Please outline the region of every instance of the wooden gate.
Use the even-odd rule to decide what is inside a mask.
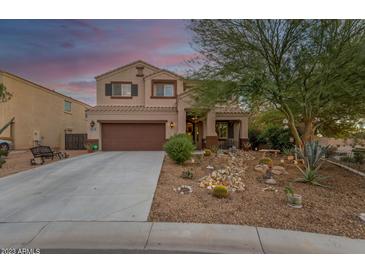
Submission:
[[[86,149],[85,146],[85,144],[87,140],[87,134],[65,134],[65,149],[68,150],[82,150]]]

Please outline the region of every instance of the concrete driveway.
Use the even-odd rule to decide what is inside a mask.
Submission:
[[[0,179],[0,222],[41,222],[64,221],[147,221],[164,156],[164,152],[100,152],[64,160],[34,169],[6,177]]]

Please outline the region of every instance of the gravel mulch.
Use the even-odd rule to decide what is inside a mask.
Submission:
[[[41,165],[31,165],[29,160],[33,158],[31,151],[23,151],[18,150],[20,151],[10,151],[10,152],[6,160],[6,163],[0,169],[0,177],[8,176],[9,175],[23,171],[39,167]],[[87,153],[87,151],[85,150],[79,150],[75,151],[71,150],[66,151],[66,153],[71,157],[73,157],[81,155]],[[59,161],[57,160],[46,159],[44,165],[52,162]]]
[[[253,169],[262,156],[256,152],[251,152],[256,160],[245,160],[242,164],[248,166],[245,176],[245,191],[231,193],[228,199],[219,199],[212,196],[207,189],[199,187],[199,179],[210,172],[205,168],[212,164],[216,169],[225,167],[229,156],[214,156],[206,157],[198,164],[186,164],[182,166],[177,165],[166,156],[160,176],[149,218],[150,221],[161,222],[183,222],[206,223],[237,224],[312,232],[337,235],[365,239],[365,223],[358,217],[361,212],[365,212],[365,179],[339,167],[325,162],[320,171],[321,175],[328,176],[323,183],[332,188],[326,188],[300,183],[293,183],[294,192],[303,196],[303,208],[299,209],[290,208],[287,204],[287,200],[284,189],[289,181],[293,181],[301,175],[298,169],[292,164],[284,163],[285,168],[289,174],[273,175],[279,184],[272,186],[278,191],[262,191],[269,186],[258,180],[261,174]],[[179,194],[173,190],[181,185],[190,185],[194,191],[190,194]],[[182,171],[190,168],[194,174],[193,180],[180,178]],[[275,165],[280,164],[280,157],[273,160]]]

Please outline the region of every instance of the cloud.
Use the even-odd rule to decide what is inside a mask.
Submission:
[[[196,54],[189,46],[190,37],[185,27],[186,22],[181,20],[0,20],[0,31],[1,35],[0,50],[0,63],[2,68],[14,73],[45,85],[66,92],[70,92],[75,95],[82,94],[91,100],[95,89],[94,76],[138,59],[142,59],[155,65],[182,73],[185,67],[185,60],[192,58]]]

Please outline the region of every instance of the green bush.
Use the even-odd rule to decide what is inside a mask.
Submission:
[[[4,163],[5,165],[6,160],[2,158],[0,158],[0,167],[1,169]]]
[[[182,173],[181,177],[185,179],[193,179],[193,172],[190,170],[184,170]]]
[[[215,197],[220,198],[224,198],[228,197],[229,193],[227,187],[226,187],[222,185],[218,185],[213,188],[212,196],[213,195]]]
[[[272,159],[267,157],[263,158],[259,160],[259,164],[265,164],[269,166],[271,166],[273,163]]]
[[[350,156],[342,156],[341,158],[340,156],[340,161],[354,163],[354,158]]]
[[[268,128],[262,133],[262,134],[260,138],[266,140],[268,145],[273,149],[277,149],[282,151],[283,149],[287,148],[291,148],[294,146],[293,145],[290,141],[290,137],[291,135],[289,129],[285,129],[281,127],[273,126]]]
[[[290,137],[291,135],[289,129],[285,129],[281,127],[275,126],[271,126],[263,130],[257,129],[249,129],[248,134],[249,141],[251,145],[254,150],[259,149],[264,146],[267,146],[273,149],[277,149],[283,151],[284,149],[288,149],[293,148],[293,144],[290,141]]]
[[[0,157],[4,157],[2,156],[7,157],[9,153],[9,151],[7,150],[0,150]]]
[[[364,154],[361,152],[356,151],[355,153],[354,151],[353,158],[355,163],[359,164],[363,164],[364,162]]]
[[[191,159],[193,151],[195,150],[195,147],[192,142],[190,138],[185,134],[177,134],[173,136],[164,144],[164,149],[170,158],[179,164],[183,164],[187,160]]]
[[[210,149],[204,149],[204,156],[208,157],[209,156],[213,153],[212,152]]]

